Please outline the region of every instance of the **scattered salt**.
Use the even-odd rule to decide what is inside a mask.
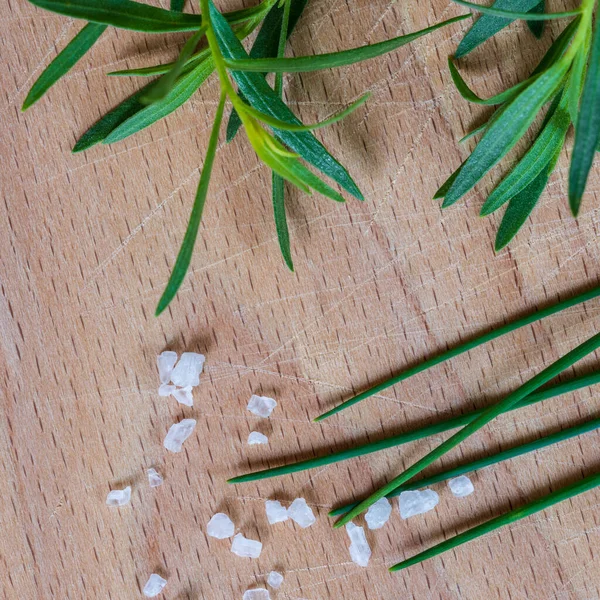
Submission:
[[[401,518],[406,519],[412,516],[425,513],[433,509],[439,503],[439,497],[437,493],[432,490],[427,489],[420,491],[406,491],[401,493],[399,499],[399,507]]]
[[[231,550],[233,553],[241,557],[259,558],[262,549],[262,542],[251,540],[246,538],[241,534],[237,534],[234,538],[232,543]]]
[[[391,514],[392,508],[391,504],[387,498],[383,497],[372,505],[369,508],[365,516],[368,527],[372,530],[381,528],[388,520]]]
[[[151,598],[156,596],[161,593],[165,586],[167,582],[166,580],[157,574],[152,573],[144,587],[143,592],[145,596]]]
[[[204,355],[190,352],[184,352],[181,356],[177,364],[174,368],[171,374],[171,382],[180,387],[185,387],[189,386],[196,387],[199,383],[199,376],[202,371],[205,360]]]
[[[268,576],[267,580],[267,584],[275,589],[279,589],[284,579],[284,577],[279,573],[275,571],[271,571]]]
[[[173,397],[181,404],[188,406],[193,406],[192,386],[187,386],[179,389],[175,389],[172,393]]]
[[[268,444],[268,438],[264,434],[254,431],[249,434],[247,442],[249,445],[264,444]]]
[[[286,521],[288,518],[288,510],[278,501],[271,500],[267,500],[265,504],[267,518],[270,524],[274,524],[280,522]]]
[[[474,492],[474,487],[472,482],[468,477],[463,475],[449,480],[448,485],[453,495],[457,497],[465,497],[469,495]]]
[[[181,452],[183,442],[191,435],[196,425],[196,420],[192,419],[185,419],[171,426],[164,441],[164,447],[172,452]]]
[[[226,514],[222,513],[217,513],[209,520],[207,527],[207,534],[212,537],[219,539],[223,539],[231,537],[234,533],[235,528],[234,524]]]
[[[153,468],[149,468],[147,471],[148,481],[149,479],[149,484],[151,488],[157,487],[163,484],[163,477]]]
[[[349,550],[352,561],[360,566],[365,567],[367,566],[371,555],[371,551],[364,532],[364,528],[357,526],[354,523],[350,522],[346,524],[346,529],[351,541]]]
[[[264,418],[268,418],[271,414],[277,403],[274,399],[267,397],[255,395],[252,395],[248,404],[247,409],[251,412],[256,415]]]
[[[159,388],[158,391],[159,396],[163,397],[167,397],[174,393],[177,389],[175,385],[168,384],[162,383]]]
[[[130,502],[131,496],[131,488],[132,487],[128,486],[122,490],[113,490],[108,493],[106,500],[106,504],[111,507],[118,507],[126,505]]]
[[[288,516],[304,529],[312,525],[316,520],[311,509],[307,504],[304,498],[297,498],[292,503],[288,509]]]
[[[163,351],[157,358],[157,363],[159,374],[161,384],[168,384],[171,379],[171,375],[175,364],[177,360],[177,354],[172,351]]]
[[[270,600],[270,595],[267,589],[261,588],[254,588],[256,589],[247,590],[243,596],[243,600]]]

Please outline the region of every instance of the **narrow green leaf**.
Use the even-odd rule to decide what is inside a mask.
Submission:
[[[499,17],[506,19],[514,20],[521,19],[531,21],[544,21],[548,20],[570,18],[578,16],[582,13],[580,9],[569,11],[546,13],[541,14],[532,12],[521,12],[509,10],[505,10],[494,7],[488,7],[473,3],[466,0],[451,0],[455,3],[481,13]]]
[[[542,107],[554,94],[561,84],[569,64],[560,61],[541,74],[515,98],[506,106],[499,118],[492,123],[472,153],[466,161],[463,168],[446,195],[445,202],[447,206],[457,201],[475,185],[520,139],[525,133]]]
[[[231,57],[226,62],[227,66],[234,71],[255,72],[309,72],[345,66],[357,63],[384,55],[423,36],[433,32],[443,27],[470,17],[470,15],[462,15],[437,24],[422,30],[381,42],[338,52],[290,58],[268,58],[256,59]]]
[[[454,182],[458,176],[461,170],[465,163],[464,161],[447,179],[440,187],[435,193],[433,197],[434,200],[443,199]]]
[[[541,173],[547,173],[546,179],[550,172],[548,168],[554,157],[560,153],[570,124],[570,116],[568,112],[568,95],[565,90],[561,95],[558,104],[533,144],[523,157],[511,171],[496,187],[488,197],[481,210],[481,215],[485,216],[492,213],[533,183]],[[526,195],[531,203],[538,187],[533,185],[531,193]]]
[[[581,99],[575,134],[575,138],[569,176],[569,203],[574,216],[578,215],[582,198],[584,193],[588,177],[600,139],[600,22],[596,11],[595,27]]]
[[[170,3],[170,10],[174,12],[182,12],[185,6],[185,0],[171,0]]]
[[[219,131],[222,120],[226,96],[222,93],[219,102],[213,125],[196,195],[185,235],[172,272],[164,292],[159,301],[156,311],[156,316],[160,315],[174,298],[182,283],[188,270],[196,240],[207,195],[218,142]]]
[[[360,191],[345,169],[324,147],[310,132],[290,132],[278,131],[275,136],[296,152],[305,160],[330,177],[350,193],[360,200],[364,199]],[[275,93],[260,74],[245,73],[235,72],[233,76],[245,97],[253,107],[280,120],[295,124],[302,124],[297,118]],[[211,18],[221,51],[226,58],[248,58],[247,54],[227,23],[211,2]]]
[[[581,16],[578,16],[567,25],[552,44],[532,73],[530,77],[540,74],[548,69],[561,59],[578,29],[581,22]]]
[[[99,38],[107,26],[94,23],[88,23],[51,62],[32,86],[22,106],[23,111],[39,100],[48,90],[55,83],[63,76],[80,60]]]
[[[576,124],[579,111],[579,106],[582,90],[584,77],[586,70],[589,53],[589,38],[582,48],[579,49],[574,59],[570,74],[569,97],[569,111],[572,123]]]
[[[488,15],[482,15],[473,25],[462,39],[455,53],[456,58],[460,58],[465,56],[504,28],[511,24],[514,21]],[[537,7],[540,0],[496,0],[492,6],[499,9],[505,9],[524,12],[527,12]]]
[[[527,25],[531,32],[537,39],[541,39],[544,29],[545,21],[527,21]],[[531,12],[536,13],[545,13],[545,0],[541,0],[538,4],[531,9]]]
[[[265,18],[249,54],[250,58],[258,58],[275,57],[277,53],[284,10],[276,3]],[[291,5],[286,38],[289,39],[295,27],[307,4],[308,0],[292,0]],[[232,141],[237,133],[242,122],[234,109],[232,110],[227,127],[227,142]]]
[[[483,132],[487,129],[488,125],[488,122],[486,121],[479,126],[469,132],[459,139],[459,143],[463,143],[467,141],[473,137]]]
[[[350,511],[335,523],[334,527],[338,528],[350,521],[378,500],[415,476],[428,466],[464,441],[484,426],[528,395],[600,347],[600,333],[593,336],[554,362],[503,399],[494,405],[488,408],[479,416],[396,477]]]
[[[157,65],[114,71],[107,73],[108,76],[119,77],[147,77],[161,75],[167,73],[175,66],[176,62],[170,62]],[[192,69],[209,56],[210,56],[210,51],[206,48],[194,54],[185,64],[182,73]]]
[[[293,261],[291,253],[289,232],[287,222],[285,207],[285,184],[284,179],[274,172],[272,174],[272,193],[274,216],[279,245],[284,260],[290,271],[294,271]]]
[[[539,320],[573,306],[600,296],[600,285],[587,292],[551,305],[545,308],[491,330],[437,355],[430,357],[412,367],[407,368],[390,378],[356,395],[316,418],[315,421],[321,421],[345,409],[417,374],[486,343]]]
[[[202,62],[189,73],[181,77],[166,96],[162,99],[149,105],[138,111],[118,126],[102,141],[106,144],[111,144],[122,140],[151,125],[174,111],[187,101],[199,88],[212,73],[214,69],[214,63],[211,56]]]
[[[389,571],[398,571],[419,563],[480,537],[500,528],[532,515],[558,503],[562,502],[600,486],[600,473],[586,477],[575,483],[562,488],[540,499],[520,507],[488,521],[446,540],[429,549],[399,563],[391,567]]]

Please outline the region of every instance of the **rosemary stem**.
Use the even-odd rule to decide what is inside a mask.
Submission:
[[[241,483],[275,477],[324,466],[404,444],[448,431],[465,425],[483,413],[486,408],[482,408],[461,415],[440,421],[430,425],[372,442],[323,456],[242,475],[229,479],[227,483]],[[564,383],[560,383],[541,391],[530,394],[509,410],[514,410],[526,407],[547,399],[555,397],[581,388],[600,383],[600,370],[590,374],[575,378]]]
[[[600,285],[590,290],[578,295],[559,302],[526,316],[493,329],[486,333],[428,359],[412,367],[406,369],[394,376],[349,399],[314,419],[317,422],[325,419],[357,403],[415,375],[443,362],[464,353],[513,331],[561,311],[600,296]]]
[[[504,526],[515,522],[582,493],[589,491],[600,485],[600,473],[585,478],[573,484],[560,489],[535,501],[513,510],[479,525],[434,546],[422,552],[391,567],[389,571],[398,571],[419,563],[491,532]]]
[[[387,484],[375,492],[335,523],[333,527],[340,527],[365,510],[375,502],[412,478],[436,460],[454,448],[500,414],[516,404],[525,397],[569,367],[597,349],[600,345],[600,332],[593,336],[566,354],[529,380],[515,391],[507,396],[501,401],[487,409],[479,416],[411,466]]]
[[[402,485],[386,496],[390,498],[400,495],[403,491],[414,490],[422,488],[502,462],[549,446],[595,430],[600,428],[600,418],[595,418],[587,421],[579,425],[571,427],[500,452],[438,473],[428,477],[410,481]],[[329,512],[329,516],[338,516],[346,513],[359,504],[357,502],[340,507]]]

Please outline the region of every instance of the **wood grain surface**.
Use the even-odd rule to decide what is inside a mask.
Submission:
[[[373,98],[350,118],[317,134],[350,170],[367,198],[342,205],[290,190],[289,213],[296,273],[288,273],[279,254],[270,204],[269,175],[242,136],[219,148],[211,189],[191,270],[176,301],[160,319],[152,316],[182,239],[206,149],[218,88],[214,78],[179,111],[125,142],[71,155],[72,144],[92,122],[136,88],[137,81],[105,77],[107,71],[172,59],[182,45],[182,35],[151,36],[109,29],[76,68],[25,115],[19,108],[32,82],[83,24],[37,9],[23,0],[3,0],[0,28],[0,174],[2,190],[0,234],[0,564],[2,599],[137,599],[150,572],[169,578],[162,598],[170,599],[240,599],[246,588],[263,584],[270,569],[283,571],[286,581],[274,597],[292,600],[502,599],[587,600],[600,598],[600,492],[591,492],[440,557],[395,575],[386,572],[389,565],[464,529],[597,470],[599,434],[590,434],[474,474],[475,494],[460,501],[439,483],[440,504],[435,511],[402,522],[396,508],[385,529],[367,533],[374,554],[366,570],[350,562],[346,532],[332,529],[327,509],[375,488],[434,446],[436,438],[318,470],[254,484],[227,486],[226,477],[382,437],[493,402],[596,331],[600,325],[599,301],[569,310],[416,377],[317,426],[310,418],[398,369],[514,316],[598,284],[598,167],[593,173],[579,220],[570,216],[565,193],[568,156],[563,156],[538,207],[511,246],[495,256],[492,245],[499,218],[479,219],[478,210],[499,169],[462,202],[443,213],[430,196],[469,152],[456,141],[489,110],[470,107],[454,90],[445,64],[469,22],[453,25],[381,59],[337,71],[285,77],[286,97],[306,120],[324,119],[368,89]],[[300,22],[289,55],[338,50],[410,32],[462,12],[445,0],[420,3],[383,0],[313,0]],[[598,416],[597,390],[589,388],[500,418],[441,462],[447,466]],[[481,95],[490,95],[521,79],[547,48],[560,25],[552,25],[539,43],[522,24],[514,24],[461,63],[466,78]],[[199,351],[207,355],[206,371],[191,409],[159,396],[155,357],[164,349]],[[207,538],[206,523],[214,512],[227,511],[243,534],[264,542],[259,560],[242,559],[230,553],[230,541]],[[264,499],[304,496],[319,518],[305,531],[290,523],[267,525]],[[181,455],[167,453],[161,443],[170,425],[184,416],[199,420]],[[244,408],[252,392],[273,396],[280,402],[269,420],[257,419]],[[111,510],[104,505],[108,490],[133,485],[131,506]],[[150,490],[144,472],[152,465],[165,475],[165,485]],[[267,433],[270,445],[248,447],[245,441],[251,429]],[[598,360],[592,356],[574,369],[581,374]],[[223,10],[242,6],[237,0],[220,0]]]

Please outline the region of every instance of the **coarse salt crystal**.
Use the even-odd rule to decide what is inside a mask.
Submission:
[[[399,507],[401,518],[406,519],[412,516],[425,513],[433,509],[439,503],[439,497],[437,493],[432,490],[427,489],[420,491],[406,491],[401,493],[399,499]]]
[[[280,522],[286,521],[288,518],[288,512],[286,508],[278,501],[272,500],[266,500],[265,505],[267,518],[270,524],[274,524]]]
[[[163,351],[157,358],[157,363],[159,374],[161,384],[168,384],[171,379],[171,375],[175,364],[177,360],[177,354],[172,351]]]
[[[177,390],[176,386],[171,384],[166,384],[164,383],[159,386],[158,392],[159,396],[163,397],[167,397]]]
[[[268,418],[271,414],[277,403],[274,399],[267,397],[255,395],[252,395],[248,404],[247,409],[254,414],[263,418]]]
[[[192,386],[187,386],[179,389],[175,389],[172,393],[173,397],[181,404],[188,406],[193,406]]]
[[[307,504],[304,498],[297,498],[292,503],[288,509],[288,516],[304,529],[312,525],[316,520],[311,508]]]
[[[235,528],[234,524],[226,514],[222,513],[216,513],[210,520],[207,525],[207,534],[212,537],[219,539],[223,539],[231,537],[234,533]]]
[[[130,502],[131,496],[131,488],[132,487],[128,486],[122,490],[113,490],[108,493],[106,500],[106,504],[111,507],[120,507],[126,505]]]
[[[264,434],[254,431],[249,434],[247,442],[249,445],[264,444],[268,444],[268,438]]]
[[[164,481],[162,476],[153,468],[149,468],[147,471],[148,481],[149,479],[149,484],[151,488],[157,487],[163,484]]]
[[[469,477],[463,475],[449,480],[448,485],[453,495],[457,497],[465,497],[469,495],[474,492],[474,486]]]
[[[267,580],[267,584],[275,589],[279,589],[284,579],[283,575],[275,571],[271,571],[268,576]]]
[[[243,600],[270,600],[270,595],[267,589],[261,588],[254,588],[256,589],[247,590],[243,596]]]
[[[176,453],[181,451],[183,443],[192,433],[196,425],[196,420],[192,419],[185,419],[171,426],[164,441],[164,446],[166,449]]]
[[[241,557],[258,558],[262,550],[262,543],[258,541],[247,539],[241,534],[237,534],[234,538],[232,543],[231,550],[233,553]]]
[[[205,360],[204,355],[190,352],[184,352],[171,373],[171,382],[180,387],[185,387],[189,386],[196,387],[199,383],[199,376],[202,371]]]
[[[159,595],[166,585],[167,581],[163,578],[157,574],[152,573],[144,587],[143,592],[146,597],[154,597]]]
[[[387,498],[383,497],[372,505],[369,508],[365,516],[368,527],[372,530],[381,528],[388,520],[391,514],[392,508],[391,504]]]
[[[352,561],[360,566],[365,567],[367,566],[371,555],[371,551],[364,532],[364,528],[357,526],[354,523],[350,522],[346,524],[346,529],[351,541],[349,550]]]

